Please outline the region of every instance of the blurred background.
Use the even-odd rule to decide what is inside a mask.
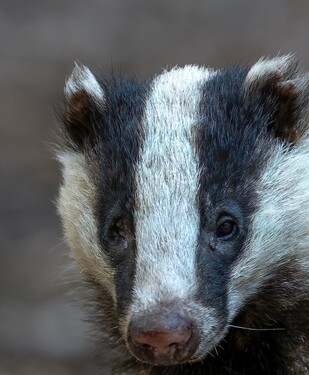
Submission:
[[[93,354],[99,349],[87,339],[84,310],[72,301],[70,291],[74,288],[64,281],[63,264],[67,263],[68,250],[62,240],[61,229],[54,204],[60,179],[59,169],[49,145],[53,142],[54,121],[53,104],[60,100],[65,77],[71,72],[75,59],[88,65],[97,73],[111,66],[142,77],[159,72],[165,67],[190,63],[221,67],[229,63],[254,61],[264,55],[293,52],[303,61],[302,70],[309,70],[309,0],[169,0],[52,0],[0,0],[0,223],[0,375],[99,374]],[[102,374],[109,374],[107,366]]]

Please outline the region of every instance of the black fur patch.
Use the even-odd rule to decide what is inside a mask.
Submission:
[[[223,311],[226,307],[226,295],[227,283],[231,267],[236,258],[240,256],[250,225],[251,218],[257,207],[257,198],[255,194],[256,183],[268,157],[268,153],[278,141],[268,132],[267,127],[271,114],[265,110],[263,102],[255,96],[248,97],[245,92],[244,82],[248,69],[236,67],[219,73],[212,79],[205,84],[200,109],[202,119],[197,139],[198,144],[200,167],[202,171],[200,180],[199,201],[201,220],[199,247],[197,257],[197,269],[199,281],[200,299],[207,304]],[[217,238],[216,231],[218,221],[223,215],[229,217],[236,223],[238,232],[231,239]]]
[[[144,102],[148,87],[147,83],[140,83],[132,79],[113,79],[101,82],[105,91],[106,99],[104,115],[101,119],[100,130],[97,135],[97,143],[93,151],[98,164],[98,175],[95,179],[98,193],[97,202],[97,221],[99,225],[99,235],[102,246],[102,250],[108,254],[111,265],[115,270],[115,282],[119,313],[123,312],[130,299],[135,268],[135,249],[133,216],[135,189],[134,174],[134,167],[137,162],[143,136],[141,121],[143,116]],[[127,236],[125,240],[110,235],[113,225],[120,221],[126,221]]]

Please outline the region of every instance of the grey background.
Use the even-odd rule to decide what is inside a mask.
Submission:
[[[308,26],[309,16],[309,2],[305,0],[208,0],[100,0],[64,0],[44,1],[0,0],[0,9],[0,229],[0,374],[32,374],[96,374],[96,364],[92,357],[98,348],[86,338],[83,309],[73,302],[69,292],[75,288],[65,281],[63,265],[68,263],[67,248],[62,242],[61,231],[54,204],[60,177],[51,149],[54,128],[53,104],[60,100],[65,77],[72,69],[74,59],[87,64],[97,73],[111,66],[143,77],[160,71],[165,67],[190,63],[221,67],[229,63],[254,61],[263,55],[294,52],[303,60],[303,71],[309,68]]]

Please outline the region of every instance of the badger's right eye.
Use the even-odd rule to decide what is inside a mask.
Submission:
[[[235,235],[237,234],[237,225],[235,221],[230,217],[224,217],[220,218],[217,224],[216,233],[217,237],[226,240],[231,238]]]
[[[126,235],[127,233],[125,224],[123,220],[120,220],[113,224],[113,225],[111,229],[114,235],[118,236],[122,238],[126,238]]]
[[[124,218],[118,218],[114,220],[113,220],[109,228],[108,233],[108,237],[110,241],[117,245],[120,244],[125,245],[126,248],[127,246],[127,239],[129,235],[129,229],[128,220]]]

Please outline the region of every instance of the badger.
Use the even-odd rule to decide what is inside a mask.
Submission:
[[[177,375],[270,374],[274,375],[309,374],[309,134],[308,121],[309,75],[299,73],[299,63],[292,55],[261,59],[252,65],[229,67],[217,70],[191,65],[169,69],[149,79],[142,80],[113,73],[103,77],[96,76],[87,67],[77,64],[65,84],[58,157],[62,166],[63,176],[58,203],[66,239],[96,306],[97,329],[111,346],[103,354],[107,357],[113,355],[113,374],[154,374]]]

